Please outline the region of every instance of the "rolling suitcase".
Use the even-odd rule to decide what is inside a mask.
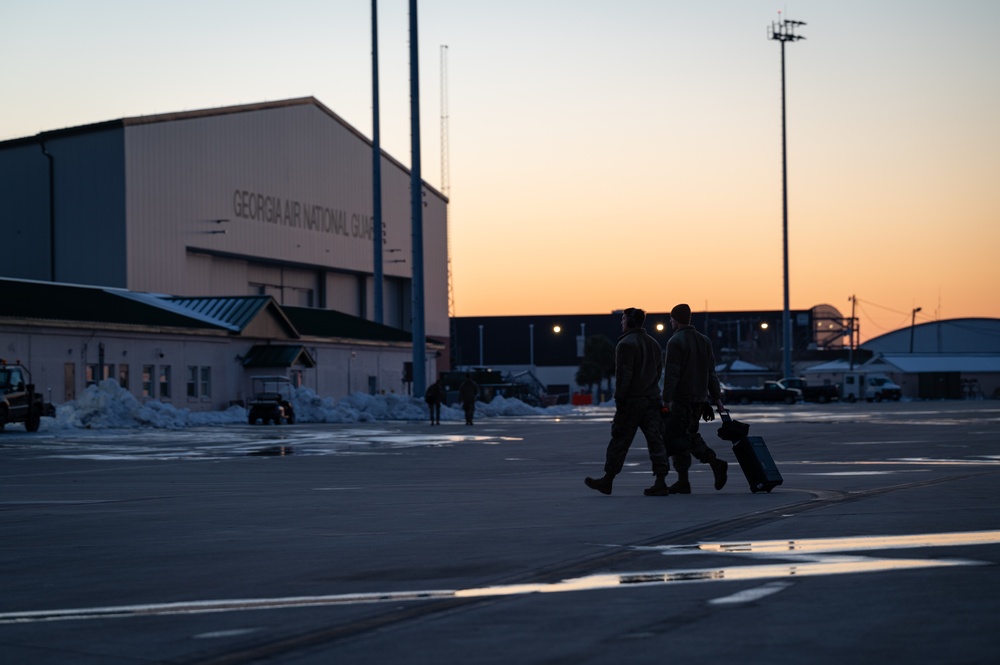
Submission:
[[[782,484],[783,479],[762,437],[748,435],[749,427],[737,421],[733,421],[728,411],[722,411],[721,416],[723,424],[718,433],[721,438],[731,441],[733,445],[733,452],[749,484],[751,492],[756,493],[760,491],[770,492],[775,486]]]

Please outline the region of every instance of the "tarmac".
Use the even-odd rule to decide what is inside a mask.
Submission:
[[[1000,651],[1000,401],[732,407],[733,415],[766,441],[785,481],[770,493],[752,493],[727,443],[714,435],[720,421],[701,426],[707,442],[730,464],[728,485],[716,492],[708,465],[692,468],[692,495],[642,496],[653,477],[640,433],[610,497],[586,488],[582,478],[601,475],[612,410],[597,408],[572,416],[500,417],[433,427],[425,422],[204,427],[181,430],[45,431],[30,435],[13,425],[0,434],[0,662],[13,664],[462,663],[600,664],[615,663],[997,663]]]

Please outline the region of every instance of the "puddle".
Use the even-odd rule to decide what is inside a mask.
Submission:
[[[292,431],[263,433],[249,436],[243,431],[238,436],[221,430],[177,433],[144,432],[143,444],[135,445],[133,432],[104,432],[100,440],[83,437],[47,442],[45,457],[60,459],[81,459],[98,461],[181,460],[215,461],[248,456],[262,457],[285,456],[319,456],[357,454],[394,454],[410,448],[455,446],[468,444],[493,445],[524,440],[518,437],[477,434],[401,434],[397,430],[352,428],[332,431]],[[36,441],[34,449],[41,448]]]
[[[847,552],[890,549],[940,547],[996,544],[1000,543],[1000,531],[985,531],[981,532],[967,532],[890,536],[871,536],[786,540],[771,540],[751,542],[721,543],[705,543],[694,546],[645,547],[641,549],[662,551],[665,555],[675,551],[687,553],[694,549],[705,552],[769,555],[793,552],[813,554],[835,552]]]
[[[634,547],[630,549],[660,551],[665,554],[735,554],[800,560],[792,562],[595,574],[548,583],[515,584],[461,589],[394,592],[390,591],[348,594],[248,599],[214,600],[121,606],[0,613],[0,624],[80,619],[240,611],[433,600],[462,599],[633,588],[666,585],[739,581],[782,580],[807,577],[985,565],[990,562],[962,559],[883,558],[856,556],[817,556],[835,553],[876,550],[1000,544],[1000,531],[952,533],[734,542],[655,547]],[[746,593],[764,593],[751,590],[726,598],[725,602],[746,602]],[[767,588],[779,590],[786,583],[773,581]]]

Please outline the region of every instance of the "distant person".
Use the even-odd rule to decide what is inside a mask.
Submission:
[[[440,420],[441,406],[445,399],[446,393],[442,378],[439,376],[435,383],[428,387],[425,393],[425,400],[429,407],[430,415],[431,425],[440,425]]]
[[[712,416],[710,400],[720,411],[724,409],[711,341],[691,324],[691,310],[687,304],[679,304],[670,311],[670,322],[673,334],[667,343],[662,396],[665,409],[664,435],[667,449],[673,457],[674,467],[678,474],[678,481],[669,487],[670,494],[689,494],[691,489],[688,475],[692,454],[702,462],[710,464],[715,478],[715,489],[722,489],[726,481],[728,463],[718,458],[698,432],[699,418]],[[708,413],[703,412],[708,405]]]
[[[474,424],[473,419],[475,411],[475,405],[479,392],[479,386],[472,378],[470,373],[466,373],[465,378],[459,387],[459,398],[462,404],[465,415],[466,425],[470,426]]]
[[[643,491],[648,496],[666,496],[669,492],[664,480],[669,471],[669,463],[663,441],[659,381],[663,366],[662,353],[658,344],[644,329],[645,312],[637,308],[628,308],[622,313],[621,324],[622,333],[615,349],[615,392],[616,411],[612,423],[610,442],[607,447],[603,478],[585,478],[585,485],[606,495],[611,495],[614,478],[621,472],[628,452],[637,430],[641,429],[645,438],[655,480],[654,485]]]

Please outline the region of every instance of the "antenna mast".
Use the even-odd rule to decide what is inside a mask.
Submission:
[[[442,192],[446,198],[450,198],[449,147],[449,121],[448,102],[447,45],[440,45],[440,71],[441,80],[440,84],[441,132],[441,184]],[[446,241],[448,280],[448,309],[449,317],[453,317],[455,312],[453,282],[452,284],[450,215],[446,212]]]
[[[448,98],[447,45],[440,45],[440,62],[441,80],[440,86],[441,130],[441,181],[442,193],[447,197],[450,193],[448,149],[449,130],[448,123],[449,119],[448,112]]]

